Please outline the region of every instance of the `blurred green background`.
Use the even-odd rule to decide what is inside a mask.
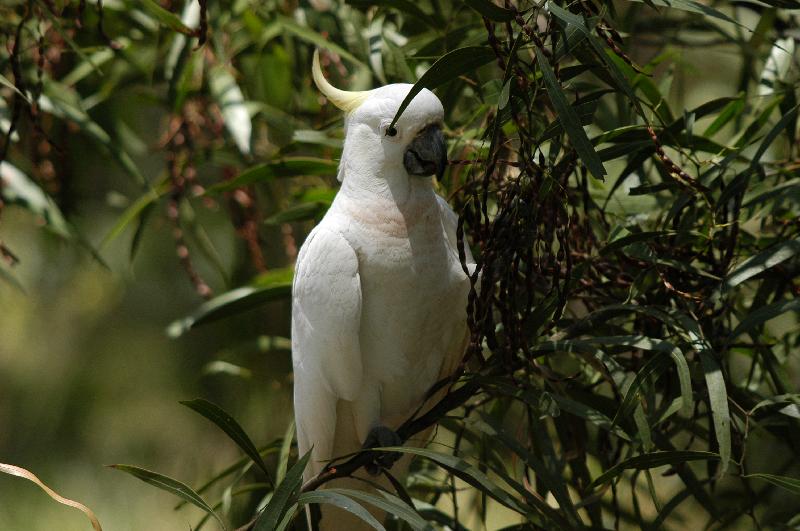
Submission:
[[[3,312],[0,328],[0,461],[26,467],[61,494],[79,500],[95,510],[106,530],[185,529],[199,521],[200,509],[171,510],[176,501],[162,492],[102,465],[125,462],[154,469],[195,486],[238,458],[239,452],[219,429],[177,402],[201,395],[223,406],[240,420],[257,442],[263,443],[283,435],[291,416],[290,351],[257,349],[257,338],[266,334],[288,336],[288,303],[278,302],[236,317],[235,327],[228,321],[211,324],[175,341],[164,332],[170,322],[194,309],[200,300],[177,262],[169,226],[157,226],[145,237],[134,267],[127,266],[127,246],[118,245],[103,253],[111,269],[102,268],[90,255],[43,232],[32,217],[20,209],[7,208],[3,214],[3,239],[22,261],[16,271],[25,293],[6,284],[0,285]],[[84,515],[53,502],[32,483],[4,475],[0,479],[0,530],[50,529],[87,529]],[[101,188],[86,191],[99,203],[82,229],[89,241],[99,241],[114,221],[114,210],[103,207],[103,197],[120,177],[117,170],[89,157],[96,174],[86,182],[103,183]],[[218,217],[206,225],[222,247],[236,237],[228,223]],[[207,371],[209,361],[224,360],[245,366],[252,372],[245,376]],[[251,341],[237,352],[226,351],[227,346],[245,343]]]

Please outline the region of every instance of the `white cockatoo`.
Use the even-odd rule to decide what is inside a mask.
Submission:
[[[313,67],[313,80],[326,99],[345,112],[345,141],[338,172],[341,187],[327,213],[304,242],[297,260],[293,285],[292,348],[294,371],[294,401],[299,453],[313,449],[305,478],[316,476],[332,458],[351,454],[367,444],[389,444],[385,437],[418,410],[433,384],[452,373],[462,357],[467,342],[466,307],[470,284],[459,260],[456,239],[457,217],[445,200],[435,193],[431,175],[441,176],[447,163],[446,143],[442,132],[443,106],[436,96],[427,89],[418,93],[392,129],[388,128],[412,84],[392,84],[368,91],[350,92],[336,89],[324,78],[315,52]],[[341,511],[334,513],[323,508],[322,530],[359,529],[363,526]],[[363,482],[350,482],[346,486],[363,489]],[[403,474],[403,459],[392,472]]]

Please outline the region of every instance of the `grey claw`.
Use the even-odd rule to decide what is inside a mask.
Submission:
[[[401,446],[403,442],[396,432],[384,426],[377,426],[371,429],[364,443],[363,448],[370,448],[397,446]],[[375,456],[372,461],[365,467],[368,473],[374,476],[380,474],[381,469],[390,469],[393,465],[401,456],[399,453],[393,452],[390,453],[386,452]]]

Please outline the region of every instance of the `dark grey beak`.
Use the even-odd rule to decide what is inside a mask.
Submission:
[[[447,148],[444,136],[439,126],[431,125],[419,133],[410,144],[404,154],[404,166],[410,175],[427,176],[436,175],[439,179],[443,174],[448,161],[447,156]]]

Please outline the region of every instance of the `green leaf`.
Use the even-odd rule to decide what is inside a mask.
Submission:
[[[305,176],[331,176],[336,174],[338,163],[330,160],[310,157],[294,157],[265,163],[250,167],[231,180],[216,184],[208,189],[207,193],[217,193],[231,191],[241,187],[253,184],[271,182],[275,179]]]
[[[715,433],[719,449],[719,455],[721,462],[719,473],[720,477],[725,474],[730,460],[731,452],[731,425],[726,384],[722,369],[710,350],[703,348],[698,351],[701,361],[707,386]]]
[[[749,414],[753,415],[756,411],[765,407],[788,404],[777,412],[782,413],[794,418],[800,418],[800,406],[800,394],[788,394],[778,395],[763,400],[751,409]]]
[[[476,488],[481,490],[501,504],[517,512],[525,514],[525,509],[516,499],[494,482],[483,472],[476,467],[459,457],[422,448],[406,447],[386,447],[379,450],[419,455],[436,462],[464,481]]]
[[[272,482],[271,475],[259,452],[251,440],[235,419],[231,415],[215,404],[202,398],[198,398],[190,401],[180,401],[181,404],[186,406],[203,416],[212,422],[225,432],[264,473],[271,484]]]
[[[758,148],[752,159],[751,164],[755,165],[758,164],[761,158],[780,133],[790,125],[794,123],[794,120],[797,115],[800,105],[796,105],[781,117],[781,118],[764,138]]]
[[[67,238],[73,236],[73,230],[65,220],[61,211],[56,204],[39,186],[20,170],[8,162],[2,161],[0,165],[0,195],[5,203],[18,205],[44,220],[47,227],[60,236]]]
[[[745,100],[743,96],[733,100],[728,103],[714,120],[703,133],[703,136],[710,137],[715,134],[733,119],[737,117],[745,108]]]
[[[163,8],[154,0],[140,0],[139,5],[156,19],[160,24],[180,33],[187,35],[193,35],[194,31],[182,23],[180,18],[175,14]]]
[[[800,237],[790,240],[785,241],[749,258],[743,262],[732,272],[726,278],[724,283],[728,288],[732,288],[745,281],[787,260],[800,252]]]
[[[556,17],[568,25],[573,27],[585,36],[589,35],[591,31],[583,18],[579,15],[570,12],[551,1],[548,1],[546,6],[548,11]]]
[[[58,118],[71,121],[78,125],[82,131],[99,143],[107,150],[127,173],[139,184],[146,188],[148,184],[129,154],[122,149],[101,126],[96,123],[81,106],[82,104],[77,94],[73,89],[46,77],[43,86],[43,93],[38,100],[42,110]]]
[[[515,454],[525,461],[527,466],[531,468],[536,475],[537,481],[541,481],[547,489],[551,492],[558,503],[560,511],[564,512],[569,523],[573,526],[579,526],[580,520],[563,479],[555,471],[551,471],[547,466],[519,443],[516,438],[508,435],[489,414],[481,414],[482,422],[469,422],[470,427],[476,428],[494,440],[498,440]]]
[[[612,240],[604,247],[600,250],[600,254],[604,255],[632,244],[647,241],[654,240],[659,238],[676,234],[675,231],[642,231],[644,232],[635,233]]]
[[[576,111],[569,103],[545,56],[542,51],[536,48],[537,62],[542,73],[549,96],[564,129],[569,137],[581,160],[594,177],[603,181],[606,172],[601,161],[584,130]]]
[[[418,93],[424,88],[433,89],[464,74],[471,73],[476,69],[496,59],[494,52],[486,46],[468,46],[451,51],[439,58],[420,78],[412,87],[408,94],[399,107],[389,127],[394,126],[404,111]]]
[[[329,489],[315,491],[305,492],[298,497],[298,504],[303,505],[311,503],[334,505],[355,515],[367,523],[373,528],[379,531],[386,531],[382,524],[376,520],[374,516],[361,505],[348,496],[340,492],[341,489],[334,490]]]
[[[330,206],[330,202],[319,201],[298,204],[281,211],[263,221],[268,225],[278,225],[283,223],[318,219],[322,218]]]
[[[498,98],[498,108],[503,109],[507,106],[510,98],[510,90],[511,80],[509,79],[504,83]]]
[[[366,65],[346,49],[334,43],[308,27],[298,25],[295,21],[287,17],[278,15],[277,20],[283,29],[299,38],[316,46],[322,48],[329,50],[350,61],[360,66]]]
[[[152,471],[131,465],[115,464],[108,467],[125,472],[149,484],[166,491],[202,509],[214,517],[219,523],[223,530],[226,529],[225,524],[209,505],[192,489],[179,481]]]
[[[652,2],[653,5],[672,8],[695,13],[725,21],[739,26],[744,28],[745,26],[738,21],[723,13],[709,6],[693,0],[628,0],[630,1],[647,3]]]
[[[507,22],[514,19],[514,14],[509,10],[499,6],[490,0],[464,0],[464,3],[484,17],[496,22]]]
[[[289,424],[283,438],[280,451],[278,457],[278,462],[276,474],[276,483],[278,484],[282,482],[286,474],[288,468],[288,464],[295,433],[295,423],[293,418]]]
[[[30,104],[31,102],[28,96],[21,91],[14,83],[0,73],[0,84],[14,91],[18,95],[24,99]]]
[[[236,472],[240,473],[243,469],[251,466],[252,461],[249,457],[245,456],[230,465],[210,478],[202,485],[194,490],[199,494],[206,492],[213,486],[225,478]],[[274,440],[272,443],[260,449],[259,452],[262,457],[279,452]],[[173,509],[177,510],[187,502],[181,500]]]
[[[172,338],[176,338],[197,326],[259,307],[266,302],[288,297],[291,293],[293,270],[292,266],[287,268],[273,270],[261,276],[251,285],[235,289],[218,296],[201,305],[197,310],[187,317],[175,321],[167,327],[167,335]]]
[[[293,504],[295,504],[296,498],[295,494],[302,485],[303,473],[311,456],[311,451],[308,451],[305,455],[296,462],[289,470],[285,478],[276,488],[269,502],[257,519],[253,527],[253,531],[271,531],[275,530]],[[293,514],[294,510],[289,511]]]
[[[645,364],[636,375],[634,379],[631,383],[619,408],[613,420],[613,424],[618,424],[620,419],[627,418],[635,408],[638,400],[638,392],[651,375],[658,375],[664,371],[669,365],[669,359],[661,352],[656,351]]]
[[[140,217],[147,208],[168,192],[171,188],[171,184],[166,177],[161,183],[154,188],[147,191],[125,210],[119,217],[107,234],[102,239],[100,245],[100,250],[105,247],[119,236],[132,221]]]
[[[433,528],[426,520],[422,518],[413,506],[410,506],[399,498],[387,492],[379,491],[380,496],[367,492],[358,490],[339,488],[326,488],[324,492],[335,492],[354,499],[366,502],[406,522],[416,531],[432,530]]]
[[[229,72],[228,68],[221,64],[217,64],[208,71],[210,91],[221,110],[224,123],[240,152],[249,156],[251,152],[250,144],[252,131],[252,124],[249,113],[246,107],[243,94],[233,75]]]
[[[618,463],[593,480],[588,489],[590,489],[603,484],[613,479],[629,469],[636,469],[641,470],[654,468],[667,465],[680,464],[690,461],[703,460],[716,460],[720,458],[718,454],[710,452],[696,451],[659,451],[635,456]]]
[[[297,503],[294,503],[286,512],[283,519],[281,521],[275,531],[284,531],[289,528],[294,519],[296,513],[299,507]]]
[[[756,478],[764,480],[772,484],[782,488],[796,495],[800,495],[800,479],[770,474],[760,473],[754,473],[746,475],[742,477],[751,478]]]
[[[786,312],[794,310],[800,310],[800,299],[787,300],[776,302],[766,306],[761,307],[749,314],[738,325],[728,337],[728,341],[731,342],[741,334],[763,324],[767,321],[776,317]]]

